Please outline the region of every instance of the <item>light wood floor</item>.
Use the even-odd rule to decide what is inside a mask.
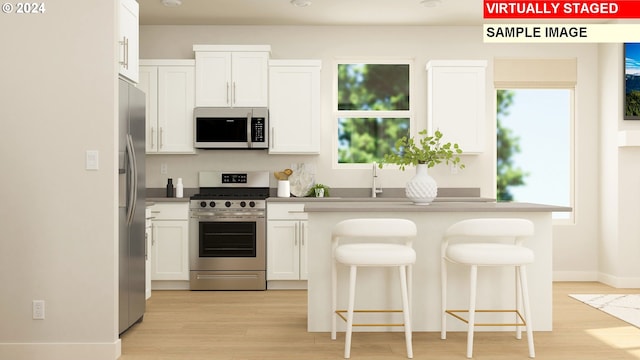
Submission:
[[[311,359],[343,359],[344,334],[339,332],[337,341],[331,341],[328,333],[306,333],[306,291],[226,292],[155,291],[147,304],[147,311],[143,322],[136,325],[122,336],[122,360],[181,359],[247,360],[252,359],[304,360]],[[640,289],[615,289],[599,283],[567,283],[554,283],[554,330],[550,332],[535,332],[536,359],[596,360],[621,359],[640,359],[640,329],[568,297],[572,293],[640,293]],[[393,333],[354,333],[351,359],[406,359],[403,332]],[[440,340],[437,332],[414,332],[414,359],[465,359],[466,333],[448,333],[448,340]],[[526,338],[516,341],[512,332],[504,333],[476,333],[474,359],[528,359]]]

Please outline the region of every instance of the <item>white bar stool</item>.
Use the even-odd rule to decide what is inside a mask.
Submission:
[[[411,265],[415,263],[416,253],[412,247],[412,243],[417,234],[416,224],[411,221],[403,219],[349,219],[336,224],[332,231],[332,252],[333,256],[332,277],[332,326],[331,339],[336,340],[336,316],[340,316],[347,324],[345,339],[345,345],[344,358],[350,358],[352,330],[353,326],[404,326],[407,354],[408,358],[413,358],[411,325],[409,303],[411,292]],[[376,267],[398,267],[400,276],[402,302],[403,310],[355,310],[356,273],[359,266]],[[400,324],[353,324],[353,312],[402,312],[404,322]],[[338,262],[350,267],[348,310],[337,310],[337,266]],[[345,238],[362,239],[375,242],[339,244]],[[403,244],[390,242],[394,239],[402,240]],[[382,238],[387,242],[381,243]]]
[[[441,249],[441,278],[442,312],[441,339],[446,339],[446,313],[468,324],[467,347],[467,357],[472,358],[473,348],[474,326],[516,326],[516,339],[521,339],[521,327],[526,327],[529,352],[529,357],[534,358],[535,354],[525,265],[534,262],[534,254],[532,250],[521,246],[523,241],[534,234],[534,226],[532,222],[525,219],[507,218],[467,219],[456,223],[445,231]],[[477,270],[479,266],[515,266],[516,278],[516,310],[476,310]],[[468,310],[447,310],[447,266],[448,262],[462,264],[470,266],[470,297]],[[515,323],[475,323],[475,312],[514,312],[516,316]],[[475,238],[483,242],[460,242],[450,243],[451,240],[465,238],[469,240]],[[457,314],[468,312],[468,320]],[[502,243],[507,239],[511,239],[512,243]],[[524,316],[520,313],[523,306]]]

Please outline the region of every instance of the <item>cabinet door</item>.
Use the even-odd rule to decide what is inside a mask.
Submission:
[[[152,280],[189,280],[188,249],[188,221],[180,220],[153,220],[153,242],[152,251],[151,271]]]
[[[320,66],[270,66],[269,73],[269,104],[271,135],[270,154],[318,154],[320,150]]]
[[[139,6],[137,1],[133,0],[120,0],[119,13],[119,58],[119,73],[135,83],[138,83],[138,66],[139,20]]]
[[[226,107],[231,106],[231,94],[232,90],[231,75],[231,52],[196,52],[196,71],[195,106],[211,106]]]
[[[190,66],[160,66],[158,70],[158,151],[164,153],[194,153],[193,140],[193,117],[195,82],[194,68]]]
[[[152,228],[151,226],[145,228],[145,298],[148,299],[151,297],[151,259],[152,253],[151,255],[153,241]]]
[[[267,221],[267,280],[299,280],[299,266],[300,262],[299,253],[300,248],[298,234],[299,221]]]
[[[139,82],[137,86],[139,88],[146,94],[146,105],[145,110],[146,114],[145,118],[146,130],[146,153],[153,153],[158,151],[157,131],[158,115],[158,70],[157,66],[140,66],[139,73]]]
[[[307,263],[308,254],[307,250],[309,245],[308,242],[309,238],[308,229],[308,221],[299,221],[300,246],[300,250],[299,254],[300,258],[300,274],[299,276],[300,280],[308,280],[308,261]]]
[[[438,130],[442,132],[446,142],[458,143],[465,154],[485,152],[484,142],[486,123],[485,118],[486,88],[485,73],[486,61],[432,61],[427,65],[428,75],[428,127],[431,134]]]
[[[237,107],[264,107],[268,106],[268,53],[264,52],[234,52],[232,55],[232,86],[231,90],[232,106]]]

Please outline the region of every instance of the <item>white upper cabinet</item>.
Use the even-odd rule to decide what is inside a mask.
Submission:
[[[178,154],[183,153],[192,154],[196,152],[193,146],[193,113],[195,94],[195,72],[193,60],[142,60],[140,68],[140,82],[138,86],[147,94],[146,115],[146,150],[147,154],[160,153],[167,153]]]
[[[118,40],[119,50],[119,73],[136,84],[138,81],[138,72],[139,68],[138,64],[139,50],[139,5],[137,1],[133,0],[120,0],[119,13],[119,36]]]
[[[196,97],[195,106],[200,107],[208,106],[215,107],[266,107],[268,103],[268,66],[270,46],[266,45],[229,46],[215,45],[194,45],[196,64]]]
[[[320,82],[321,60],[270,60],[269,65],[269,116],[271,136],[269,154],[318,154],[320,150]]]
[[[428,128],[429,134],[433,134],[436,130],[441,130],[445,142],[458,143],[465,154],[481,153],[485,151],[486,107],[486,61],[450,60],[436,60],[428,62],[426,67],[428,74],[427,105]]]

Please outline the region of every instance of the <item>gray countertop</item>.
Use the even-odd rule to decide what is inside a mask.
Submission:
[[[327,201],[305,202],[304,212],[567,212],[573,210],[568,207],[528,203],[506,202],[492,202],[446,201],[434,202],[428,205],[416,205],[406,199],[402,201],[375,201],[375,199],[370,199],[373,201],[331,201],[329,197]]]
[[[319,198],[313,197],[270,197],[266,200],[269,202],[303,202],[307,203],[326,202],[410,202],[406,197],[378,197],[374,198],[368,197],[323,197]],[[433,202],[495,202],[495,199],[479,197],[437,197]]]
[[[154,197],[147,197],[146,200],[148,206],[150,203],[165,202],[189,202],[191,198],[187,197],[180,198]]]

